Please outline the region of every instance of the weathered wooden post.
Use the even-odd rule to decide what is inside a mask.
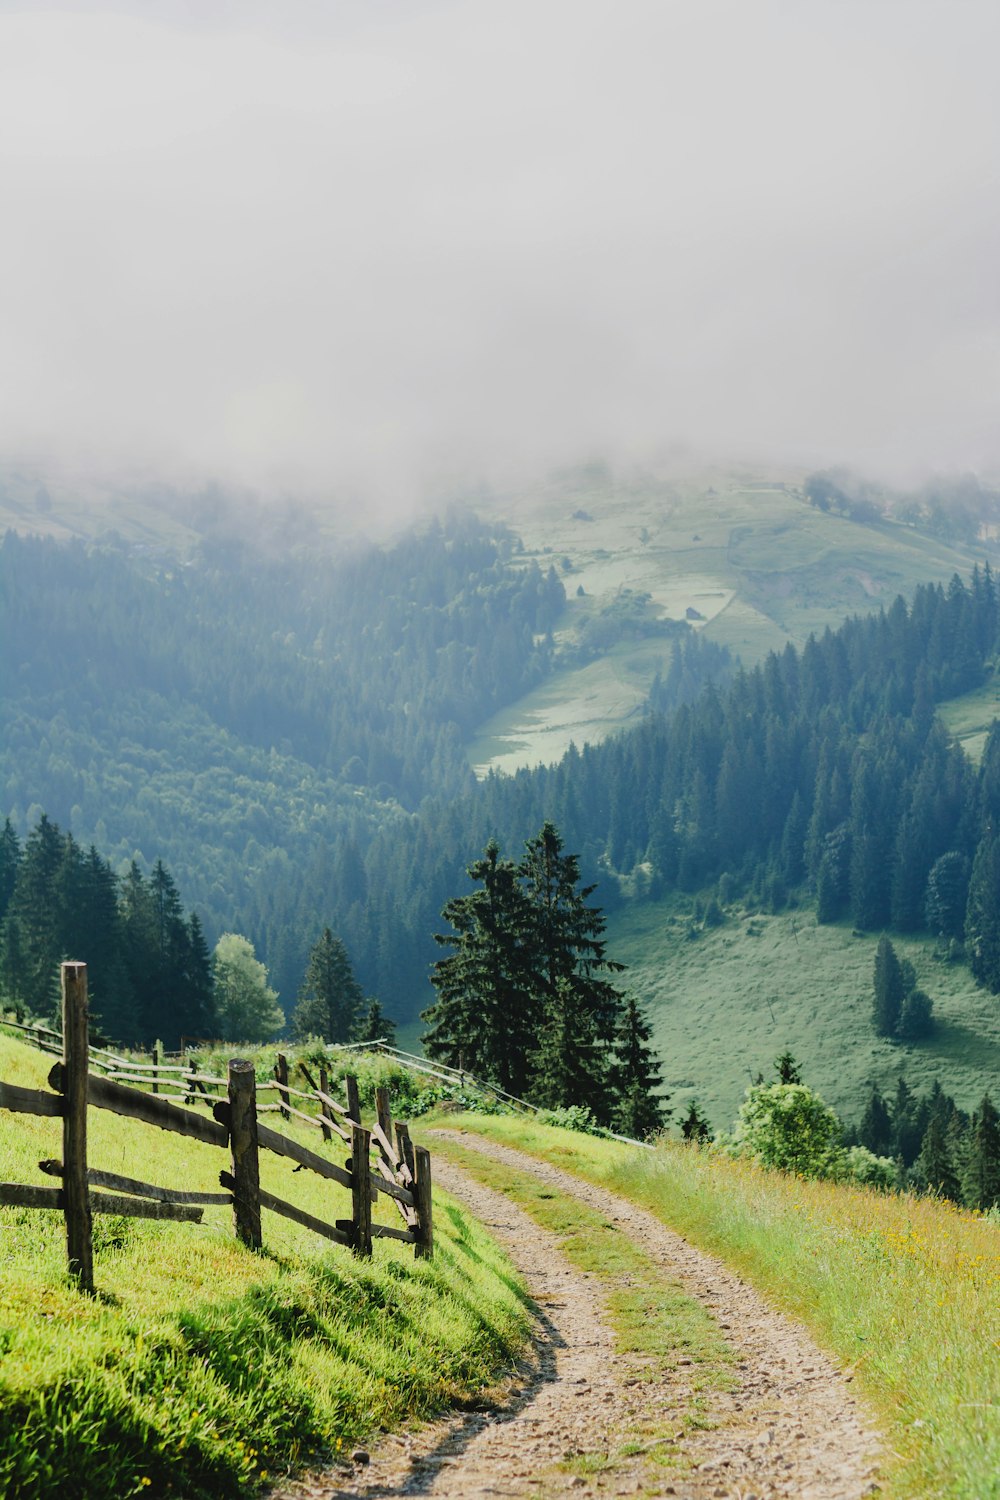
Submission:
[[[153,1069],[152,1078],[152,1090],[153,1094],[159,1094],[159,1070],[163,1054],[162,1042],[157,1039],[152,1052]]]
[[[416,1146],[415,1151],[416,1178],[414,1188],[420,1238],[415,1247],[415,1258],[433,1259],[432,1187],[430,1154],[426,1147]]]
[[[384,1140],[379,1141],[380,1155],[385,1164],[392,1170],[395,1165],[391,1155],[391,1150],[393,1142],[393,1125],[388,1087],[378,1086],[375,1091],[376,1116],[379,1129]]]
[[[357,1124],[361,1125],[361,1115],[358,1083],[357,1078],[351,1075],[346,1075],[344,1081],[349,1119]]]
[[[230,1110],[230,1140],[234,1186],[234,1220],[237,1237],[246,1245],[255,1250],[260,1250],[262,1246],[255,1078],[253,1062],[233,1058],[228,1066],[228,1087]]]
[[[411,1185],[416,1180],[414,1146],[409,1134],[409,1128],[407,1124],[397,1121],[394,1126],[395,1143],[399,1157],[409,1175],[409,1181]]]
[[[280,1114],[285,1121],[290,1120],[288,1085],[288,1069],[287,1056],[279,1051],[274,1071],[278,1085],[278,1090],[280,1102]]]
[[[327,1121],[327,1106],[320,1102],[321,1115],[321,1123],[323,1141],[331,1141],[333,1133]],[[321,1065],[319,1070],[320,1084],[320,1092],[329,1095],[329,1083],[328,1072],[325,1066]]]
[[[354,1252],[360,1256],[370,1256],[372,1252],[371,1185],[371,1167],[370,1162],[371,1132],[357,1124],[352,1124],[351,1131],[352,1148],[351,1169],[352,1191],[352,1215],[354,1230]]]
[[[87,1176],[87,1102],[89,1043],[87,969],[84,963],[64,962],[61,966],[63,1045],[63,1186],[69,1271],[81,1291],[93,1293],[92,1219]]]

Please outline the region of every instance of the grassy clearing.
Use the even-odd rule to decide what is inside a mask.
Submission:
[[[7,1497],[181,1494],[187,1497],[243,1495],[268,1476],[319,1457],[333,1457],[366,1434],[487,1389],[511,1362],[527,1336],[528,1319],[519,1282],[497,1247],[445,1197],[433,1263],[416,1262],[408,1248],[379,1242],[368,1264],[265,1211],[265,1255],[253,1255],[235,1241],[229,1209],[206,1208],[201,1226],[98,1217],[95,1235],[96,1299],[83,1299],[67,1285],[62,1217],[56,1213],[0,1209],[0,1493]],[[95,1109],[89,1116],[89,1155],[93,1165],[175,1187],[215,1189],[223,1152]],[[38,1158],[60,1155],[60,1122],[4,1113],[0,1122],[0,1179],[52,1184],[37,1171]],[[349,1194],[264,1152],[261,1164],[262,1185],[323,1219],[349,1216]],[[41,1086],[51,1060],[6,1037],[0,1037],[0,1078],[28,1086]]]
[[[940,705],[938,710],[939,716],[976,765],[981,758],[988,732],[994,720],[1000,716],[1000,674],[993,673],[982,686],[969,693]]]
[[[930,1039],[913,1045],[877,1038],[871,1025],[872,977],[877,935],[854,936],[847,925],[818,926],[812,910],[749,916],[733,906],[724,926],[687,938],[689,902],[675,895],[661,901],[632,905],[608,919],[609,952],[629,966],[628,979],[649,1010],[675,1112],[697,1095],[716,1128],[730,1128],[749,1081],[760,1070],[770,1079],[773,1058],[788,1046],[803,1066],[805,1079],[850,1122],[860,1117],[872,1082],[891,1092],[901,1071],[914,1089],[924,1093],[937,1077],[966,1109],[975,1106],[1000,1073],[1000,1009],[995,998],[977,987],[965,967],[935,958],[931,940],[893,937],[898,953],[912,960],[920,983],[933,999],[938,1028]]]
[[[609,1310],[619,1350],[643,1357],[639,1370],[646,1379],[676,1368],[681,1359],[692,1366],[689,1382],[692,1393],[685,1411],[664,1413],[668,1426],[647,1421],[634,1428],[622,1427],[617,1453],[587,1452],[574,1456],[564,1467],[585,1474],[613,1467],[617,1457],[626,1457],[671,1432],[712,1427],[711,1392],[733,1389],[733,1353],[713,1316],[649,1259],[622,1231],[580,1201],[553,1192],[529,1173],[522,1173],[450,1141],[435,1140],[435,1148],[478,1180],[502,1192],[558,1238],[560,1250],[577,1269],[597,1276],[606,1284]],[[674,1467],[683,1461],[674,1444],[666,1443],[658,1454],[659,1460]]]
[[[717,1253],[782,1306],[811,1325],[821,1342],[851,1369],[878,1412],[886,1439],[887,1493],[898,1500],[987,1500],[1000,1495],[1000,1236],[996,1225],[942,1202],[876,1194],[860,1189],[808,1182],[672,1143],[650,1153],[517,1120],[448,1116],[449,1122],[539,1155],[640,1202],[701,1247]]]

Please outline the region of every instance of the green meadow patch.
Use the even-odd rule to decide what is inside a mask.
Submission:
[[[512,1365],[530,1326],[521,1285],[500,1251],[479,1227],[443,1195],[433,1262],[417,1262],[409,1248],[379,1241],[368,1263],[265,1211],[263,1254],[255,1255],[236,1242],[229,1208],[207,1208],[201,1225],[95,1218],[95,1298],[82,1297],[68,1285],[62,1215],[35,1210],[0,1209],[0,1491],[5,1497],[135,1495],[236,1496],[306,1460],[332,1459],[370,1432],[434,1412],[488,1388]],[[91,1164],[169,1186],[215,1189],[223,1152],[93,1109],[89,1118]],[[36,1162],[60,1154],[60,1122],[0,1113],[0,1179],[51,1184]],[[261,1165],[262,1185],[322,1219],[350,1216],[348,1193],[265,1152]],[[27,1086],[42,1087],[51,1060],[0,1035],[0,1079]]]
[[[926,1093],[936,1078],[964,1109],[974,1109],[1000,1073],[1000,1008],[995,997],[976,986],[967,967],[940,958],[931,938],[892,937],[900,957],[912,961],[920,985],[934,1000],[935,1030],[927,1040],[908,1043],[876,1037],[872,1024],[872,977],[878,934],[855,934],[848,924],[818,925],[812,908],[772,914],[745,911],[739,902],[727,907],[725,924],[691,935],[690,898],[674,895],[659,901],[634,903],[608,917],[609,952],[628,965],[628,980],[647,1009],[677,1119],[697,1096],[716,1130],[731,1129],[748,1084],[760,1073],[772,1080],[774,1058],[788,1047],[799,1062],[804,1077],[849,1124],[859,1120],[874,1082],[891,1094],[901,1072],[915,1092]]]

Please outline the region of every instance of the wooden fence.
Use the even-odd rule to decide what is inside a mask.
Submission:
[[[254,1250],[262,1249],[261,1209],[267,1209],[364,1256],[372,1254],[372,1240],[383,1236],[414,1245],[416,1256],[429,1259],[433,1253],[430,1153],[412,1144],[407,1125],[392,1121],[387,1090],[376,1090],[376,1119],[370,1128],[362,1126],[356,1078],[345,1078],[346,1105],[331,1097],[324,1068],[317,1085],[307,1067],[301,1065],[309,1092],[290,1086],[286,1059],[280,1053],[274,1081],[264,1086],[278,1093],[278,1103],[259,1103],[253,1063],[232,1059],[225,1081],[181,1066],[136,1064],[89,1045],[86,964],[62,964],[62,1058],[48,1074],[52,1093],[0,1083],[0,1109],[63,1118],[63,1159],[39,1162],[42,1172],[62,1179],[61,1188],[0,1182],[0,1204],[59,1210],[65,1214],[69,1269],[82,1291],[93,1292],[92,1213],[200,1222],[204,1205],[231,1205],[237,1237]],[[87,1148],[88,1107],[103,1108],[228,1150],[230,1168],[219,1173],[221,1193],[169,1189],[89,1167]],[[264,1149],[351,1190],[352,1217],[327,1223],[260,1188],[259,1155]],[[258,1120],[259,1114],[270,1110],[319,1128],[323,1140],[348,1143],[351,1155],[343,1167]],[[372,1206],[387,1196],[399,1216],[395,1225],[373,1222]],[[319,1105],[318,1118],[291,1104],[292,1097]],[[51,1052],[56,1033],[47,1032],[37,1043]],[[210,1117],[188,1106],[195,1102],[212,1107]],[[91,1062],[105,1068],[103,1077],[89,1070]],[[213,1097],[208,1088],[225,1089],[225,1097]],[[136,1083],[150,1084],[154,1092],[143,1092]]]

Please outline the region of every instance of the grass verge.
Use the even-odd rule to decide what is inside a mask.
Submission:
[[[696,1244],[719,1255],[784,1308],[810,1325],[821,1343],[851,1369],[878,1414],[885,1437],[885,1491],[896,1500],[986,1500],[1000,1496],[1000,1233],[992,1223],[940,1201],[878,1195],[861,1189],[805,1181],[671,1143],[652,1153],[516,1119],[447,1115],[447,1122],[532,1153],[639,1202]]]
[[[528,1334],[529,1321],[521,1285],[497,1246],[457,1206],[439,1216],[434,1262],[416,1262],[409,1248],[377,1242],[373,1259],[363,1263],[285,1220],[264,1216],[265,1254],[252,1254],[235,1241],[229,1209],[207,1208],[201,1226],[98,1217],[95,1221],[95,1298],[83,1298],[67,1284],[62,1215],[34,1210],[0,1209],[0,1491],[5,1497],[183,1495],[191,1500],[242,1495],[290,1467],[335,1456],[367,1434],[483,1393],[512,1365]],[[167,1185],[212,1189],[224,1153],[95,1109],[89,1119],[92,1164]],[[59,1156],[60,1121],[0,1114],[0,1179],[50,1183],[36,1169],[39,1157]],[[349,1215],[348,1195],[335,1186],[262,1153],[263,1185],[324,1220]],[[0,1078],[28,1086],[41,1087],[51,1059],[0,1036]]]

